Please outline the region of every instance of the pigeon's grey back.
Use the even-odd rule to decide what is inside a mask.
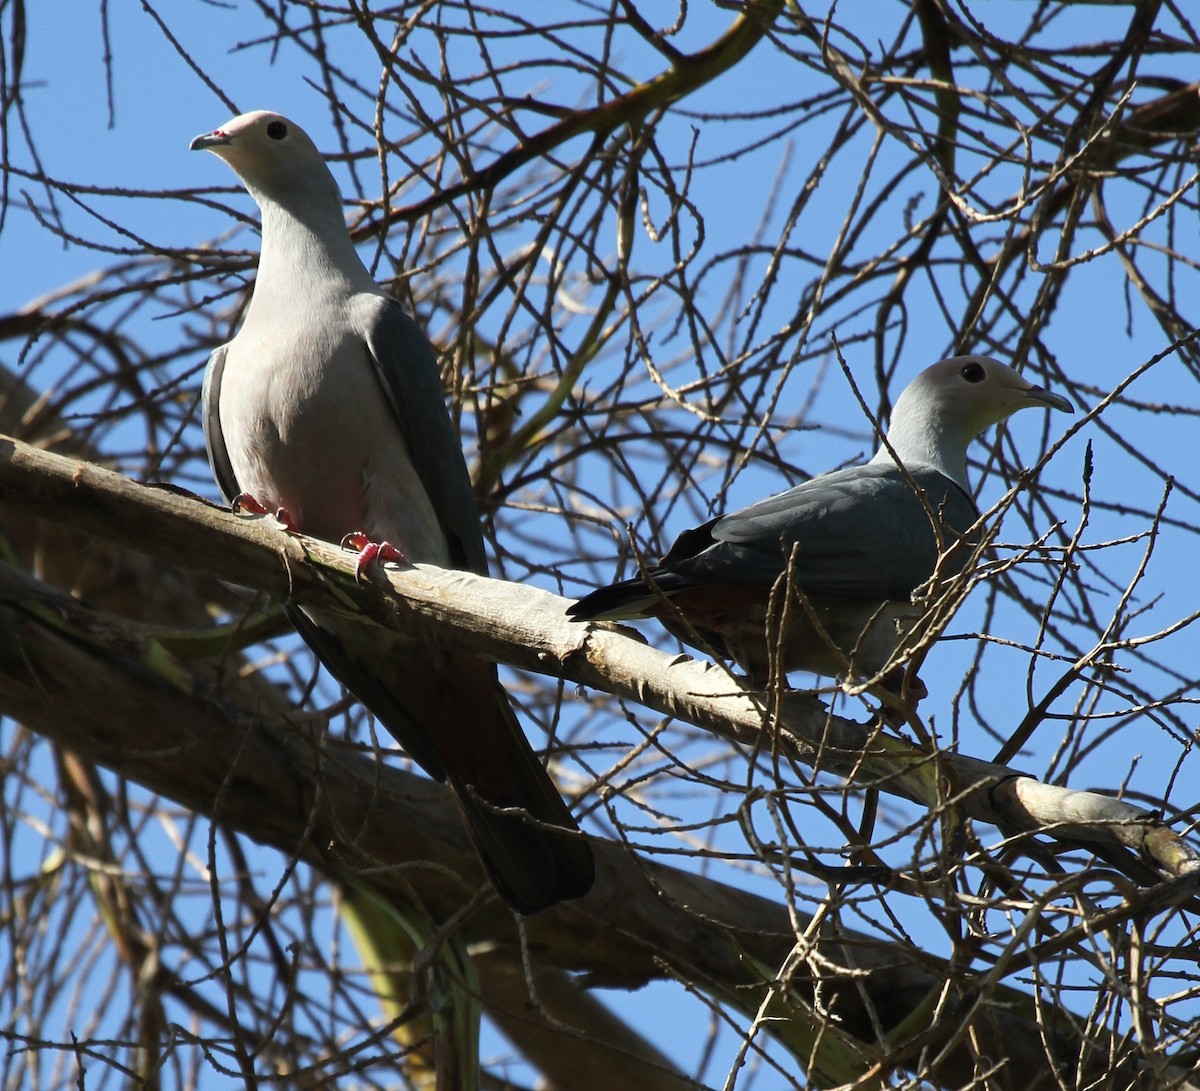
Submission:
[[[461,443],[444,408],[444,395],[435,358],[427,338],[400,306],[394,302],[379,313],[378,319],[364,335],[383,390],[409,446],[410,457],[448,540],[452,565],[486,575],[488,566],[472,484],[462,454]]]
[[[686,571],[709,579],[772,584],[790,562],[795,583],[809,592],[876,600],[906,598],[930,577],[939,555],[972,526],[978,516],[973,501],[955,484],[934,471],[919,469],[910,475],[893,466],[871,464],[825,474],[716,520],[710,532],[715,544],[688,564]],[[670,554],[662,562],[670,566]]]

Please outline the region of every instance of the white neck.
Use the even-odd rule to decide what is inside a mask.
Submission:
[[[316,186],[282,195],[282,199],[268,199],[255,192],[262,216],[262,245],[254,293],[247,316],[248,323],[256,312],[272,314],[274,320],[298,305],[308,311],[316,297],[344,296],[357,292],[382,293],[362,263],[352,243],[343,218],[339,197],[330,177],[330,188]]]
[[[919,405],[908,404],[903,393],[893,410],[892,421],[886,433],[887,445],[882,445],[871,461],[894,466],[896,458],[909,469],[932,468],[954,481],[969,493],[966,466],[967,449],[977,433],[969,429],[963,419],[938,410],[937,406],[927,401]]]

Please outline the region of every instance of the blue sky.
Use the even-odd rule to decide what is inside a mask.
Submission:
[[[228,214],[185,198],[191,189],[236,188],[232,175],[215,158],[188,153],[190,137],[220,125],[231,113],[137,4],[109,5],[113,84],[111,125],[98,11],[90,8],[71,21],[44,6],[31,11],[24,102],[37,153],[48,174],[62,181],[109,189],[80,199],[129,233],[110,229],[60,195],[65,224],[84,238],[130,249],[206,244],[231,228]],[[186,53],[240,109],[278,108],[302,123],[322,149],[336,146],[322,94],[304,82],[314,69],[296,50],[253,45],[264,24],[248,6],[191,3],[161,12]],[[1075,271],[1044,340],[1078,388],[1081,413],[1167,342],[1144,308],[1125,318],[1125,286],[1118,262],[1096,259]],[[1017,647],[994,647],[978,691],[1000,730],[1011,721],[1010,704],[1023,702],[1030,656],[1021,648],[1037,639],[1037,614],[984,617],[979,596],[968,605],[928,665],[929,714],[942,731],[963,735],[964,750],[988,758],[996,747],[952,698],[981,628],[1001,633]],[[1176,406],[1170,413],[1115,406],[1103,418],[1139,452],[1175,468],[1184,489],[1196,489],[1194,413],[1200,408],[1195,383],[1170,359],[1139,381],[1131,393],[1143,402]],[[91,271],[107,257],[86,246],[64,246],[12,199],[0,237],[0,312],[6,313]],[[681,158],[694,138],[696,158],[718,160],[726,151],[719,128],[704,124],[702,112],[744,104],[747,109],[793,80],[799,100],[811,75],[779,52],[766,49],[684,105],[665,142]],[[753,235],[782,159],[781,144],[775,143],[739,158],[736,171],[697,172],[694,198],[705,210],[706,246],[731,247]],[[815,432],[789,432],[781,426],[801,407],[781,404],[772,421],[790,465],[816,473],[870,451],[869,432],[835,369],[806,419],[837,424]],[[1093,447],[1095,496],[1111,503],[1153,508],[1162,480],[1094,426],[1084,425],[1046,468],[1046,481],[1077,494],[1089,442]],[[1114,788],[1125,780],[1149,793],[1159,790],[1180,758],[1180,744],[1152,723],[1106,744],[1097,721],[1098,749],[1073,775],[1075,786]],[[1148,633],[1195,610],[1195,595],[1180,586],[1197,548],[1193,530],[1164,532],[1139,594],[1147,612],[1130,627],[1133,635]],[[1116,541],[1147,529],[1141,516],[1094,510],[1085,541],[1103,554],[1105,573],[1117,583],[1096,600],[1111,607],[1140,562],[1145,540]],[[673,534],[704,515],[719,489],[726,507],[745,503],[790,484],[775,468],[753,464],[729,483],[723,463],[710,466],[689,512],[681,504],[669,522]],[[673,985],[651,989],[640,1007],[621,997],[620,1009],[653,1026],[661,1044],[686,1064],[694,1060],[677,1011],[691,1007],[690,1035],[704,1034],[707,1014]],[[906,359],[892,396],[912,372],[950,349],[951,336],[932,304],[908,317],[921,358]],[[805,244],[820,254],[837,233],[845,187],[821,187],[806,221]],[[568,65],[552,56],[525,89],[549,101],[575,104],[586,92]],[[1006,436],[1025,465],[1036,457],[1044,428],[1054,437],[1076,422],[1026,412],[1011,423]],[[379,62],[368,45],[347,34],[337,41],[338,60],[372,92]],[[1183,672],[1194,671],[1198,642],[1187,628],[1162,646],[1163,657]],[[575,564],[563,569],[566,590],[576,592],[612,573],[607,557],[601,565]],[[897,19],[901,6],[856,1],[838,6],[847,23],[870,24],[866,12],[879,11],[884,22]],[[731,18],[726,10],[697,8],[692,47],[709,40]],[[1049,729],[1016,764],[1034,769],[1051,766],[1057,735]],[[1121,18],[1101,6],[1079,5],[1056,29],[1065,42],[1075,38],[1069,21]],[[146,325],[145,340],[173,343],[183,315],[162,315]],[[870,380],[871,353],[863,341],[845,349],[852,370]],[[998,25],[1022,15],[1027,5],[996,2],[982,9]],[[1178,493],[1167,511],[1183,523],[1197,524],[1195,502]],[[1046,662],[1031,673],[1034,696],[1048,687],[1062,665]],[[378,170],[366,159],[355,171],[364,193],[374,194]],[[1001,481],[978,474],[985,507],[1001,495]],[[773,301],[762,323],[769,330],[788,321],[787,308]],[[20,134],[9,133],[10,154],[18,166],[29,161]],[[860,147],[834,165],[852,184]],[[1054,514],[1070,528],[1081,517],[1077,506],[1062,505]],[[1141,214],[1132,197],[1114,208],[1132,224]],[[1195,224],[1179,245],[1196,260]],[[354,186],[344,164],[334,168],[348,195]],[[832,328],[863,333],[847,313]],[[250,198],[238,193],[228,202],[250,215]],[[994,181],[998,200],[1011,183],[1006,173]],[[1177,791],[1179,806],[1194,805],[1194,791]],[[621,41],[637,69],[637,41]],[[928,929],[922,912],[913,909],[913,928]],[[152,199],[147,192],[165,188],[180,196]],[[715,301],[722,293],[718,273],[708,287]],[[13,365],[17,346],[3,345],[4,361]],[[802,161],[807,147],[798,141],[788,154]],[[243,230],[236,244],[253,248],[253,235]],[[1149,689],[1169,689],[1168,682],[1146,677]],[[944,938],[927,930],[929,946],[940,949]],[[1070,715],[1072,692],[1054,710]],[[646,529],[639,512],[629,511],[638,533]],[[885,40],[888,28],[876,22],[870,32]],[[1194,725],[1195,713],[1178,703],[1178,712]],[[29,183],[13,178],[9,187],[24,191]],[[1192,760],[1181,782],[1196,779]],[[652,218],[665,214],[650,196]],[[932,179],[919,189],[932,201]],[[647,54],[644,75],[657,70]]]

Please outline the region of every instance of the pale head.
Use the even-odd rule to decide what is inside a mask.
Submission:
[[[931,465],[966,487],[965,468],[967,446],[980,434],[1022,408],[1036,406],[1074,412],[1067,398],[1032,384],[1013,369],[987,356],[970,355],[941,360],[922,371],[902,393],[895,404],[887,434],[888,441],[905,466]],[[885,447],[875,458],[891,459]]]
[[[222,159],[233,169],[259,204],[265,199],[287,206],[295,194],[303,194],[305,200],[311,201],[320,193],[325,200],[331,197],[340,209],[340,192],[320,153],[303,129],[282,115],[269,111],[259,110],[237,116],[218,129],[196,137],[190,143],[190,150],[208,150]]]

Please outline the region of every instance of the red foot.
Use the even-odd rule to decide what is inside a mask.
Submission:
[[[928,691],[923,681],[916,675],[909,680],[908,697],[909,710],[898,707],[903,703],[901,698],[906,668],[898,667],[883,677],[882,687],[895,697],[896,705],[881,700],[880,715],[886,724],[894,728],[902,726],[907,720],[907,710],[914,711],[921,700],[928,696]]]
[[[287,508],[281,506],[273,511],[269,510],[250,494],[240,493],[233,499],[231,507],[234,512],[245,512],[255,515],[271,515],[279,521],[289,531],[296,530],[295,521]]]
[[[373,542],[364,531],[356,531],[346,535],[341,542],[343,548],[358,551],[359,555],[356,565],[355,577],[357,582],[361,583],[364,574],[371,566],[391,562],[407,566],[410,563],[403,552],[386,541],[380,542]]]

